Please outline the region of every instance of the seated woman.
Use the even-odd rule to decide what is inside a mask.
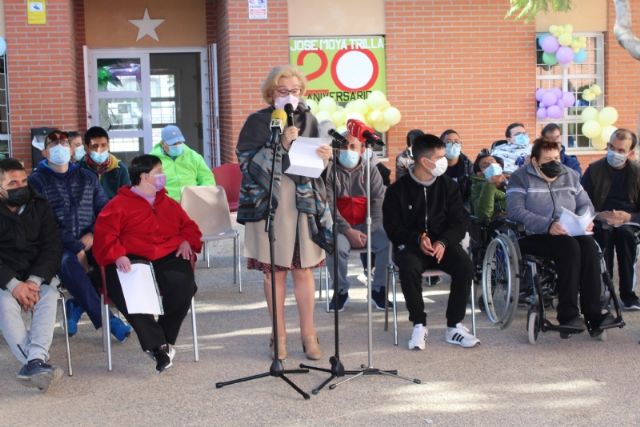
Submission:
[[[487,153],[481,153],[477,157],[474,163],[473,168],[474,174],[471,178],[471,202],[473,214],[481,220],[488,222],[504,216],[506,211],[506,196],[504,191],[506,184],[506,178],[503,174],[502,166],[497,158]]]
[[[164,188],[166,180],[160,159],[152,155],[142,155],[132,160],[129,172],[133,186],[122,186],[116,195],[100,213],[95,224],[94,243],[94,256],[99,264],[106,267],[106,280],[109,297],[135,330],[143,350],[150,353],[156,361],[156,368],[159,373],[171,366],[175,351],[171,346],[175,344],[181,324],[189,309],[191,300],[197,289],[190,260],[201,248],[201,233],[198,227],[188,216],[178,203],[169,197]],[[164,313],[155,320],[152,314],[129,314],[116,269],[122,272],[130,272],[131,260],[142,259],[152,261],[156,280],[162,299]]]
[[[601,286],[598,248],[592,236],[588,235],[593,227],[593,222],[585,229],[585,235],[570,236],[558,221],[563,207],[578,215],[594,211],[592,203],[580,184],[578,175],[570,172],[560,161],[560,150],[556,142],[540,138],[535,141],[531,154],[531,162],[513,173],[510,178],[507,190],[507,214],[509,219],[524,224],[528,236],[519,239],[519,245],[522,253],[549,258],[555,261],[558,283],[558,295],[557,318],[561,326],[579,332],[584,331],[584,321],[593,332],[606,324],[613,323],[614,319],[609,312],[602,313],[600,303]],[[585,320],[581,318],[578,306],[578,294],[580,294],[580,307]]]

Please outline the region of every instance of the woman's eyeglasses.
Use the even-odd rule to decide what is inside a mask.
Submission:
[[[299,96],[301,92],[301,89],[299,88],[288,89],[283,87],[279,87],[274,90],[276,94],[280,95],[281,96],[286,96],[290,94],[290,95]]]

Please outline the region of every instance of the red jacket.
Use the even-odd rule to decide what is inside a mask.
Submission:
[[[169,197],[164,190],[157,193],[152,207],[146,200],[131,191],[130,187],[122,186],[117,194],[101,211],[96,221],[94,231],[93,254],[98,264],[105,266],[114,263],[117,258],[126,255],[137,255],[152,261],[163,257],[177,250],[180,244],[186,240],[194,252],[201,252],[201,233],[195,222],[191,219],[178,203]]]

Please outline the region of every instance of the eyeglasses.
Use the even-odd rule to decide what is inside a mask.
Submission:
[[[463,142],[460,140],[446,140],[443,142],[453,144],[457,144],[459,145]]]
[[[48,134],[45,140],[45,146],[53,145],[57,145],[59,144],[65,146],[69,146],[69,138],[67,132],[53,132]]]
[[[285,87],[279,87],[274,90],[274,92],[281,96],[286,96],[290,94],[295,96],[299,96],[301,92],[301,88],[296,88],[288,89]]]

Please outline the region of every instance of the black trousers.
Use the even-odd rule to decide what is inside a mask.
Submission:
[[[575,236],[532,235],[520,239],[519,244],[522,254],[528,254],[552,259],[555,263],[558,280],[557,288],[558,294],[557,320],[561,323],[567,322],[579,316],[578,295],[580,296],[580,304],[583,314],[587,320],[600,316],[600,303],[601,287],[600,264],[597,246],[592,236]]]
[[[620,298],[624,303],[629,304],[633,302],[638,298],[633,290],[635,271],[635,264],[637,252],[637,244],[635,236],[638,227],[624,225],[616,228],[611,227],[604,229],[600,226],[596,226],[594,235],[604,253],[604,257],[607,269],[612,276],[613,272],[614,249],[617,256],[618,262],[619,288]]]
[[[446,313],[447,326],[453,327],[464,319],[474,268],[471,259],[461,246],[457,244],[446,248],[442,261],[438,264],[434,257],[425,255],[420,249],[408,248],[395,252],[395,259],[398,266],[402,290],[409,313],[409,320],[415,325],[421,323],[426,326],[427,316],[422,295],[422,273],[428,269],[439,269],[452,276],[451,287]]]
[[[168,343],[175,344],[181,325],[190,307],[191,301],[197,289],[195,282],[194,274],[190,261],[177,257],[174,253],[153,262],[154,271],[158,287],[161,294],[164,314],[158,317],[157,322],[152,314],[129,314],[118,277],[115,264],[107,265],[106,270],[107,287],[110,298],[135,331],[143,350],[151,350]],[[130,258],[135,259],[135,255]]]

